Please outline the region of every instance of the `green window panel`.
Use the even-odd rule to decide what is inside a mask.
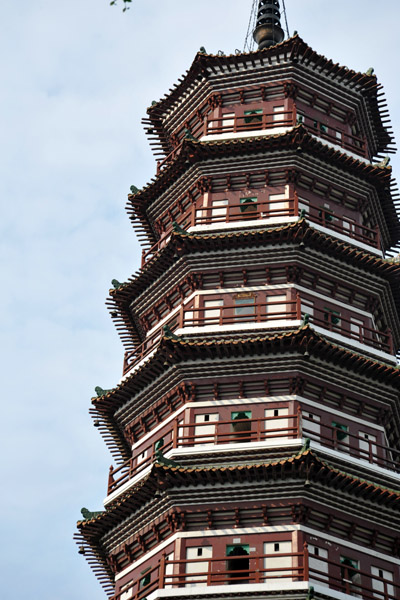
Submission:
[[[235,544],[233,545],[227,545],[226,548],[226,556],[240,556],[249,555],[250,551],[250,546],[247,544]]]
[[[257,209],[257,197],[248,197],[244,198],[240,198],[240,211],[241,213],[248,212],[255,212]]]
[[[336,325],[340,324],[341,319],[340,316],[340,312],[327,307],[324,307],[324,320],[329,323]]]
[[[244,113],[244,122],[247,123],[260,122],[262,121],[262,117],[263,111],[262,109],[254,109],[256,110],[246,111]]]
[[[348,426],[340,423],[334,422],[332,422],[332,428],[333,426],[336,430],[337,437],[338,441],[341,441],[345,439],[348,435]]]
[[[323,208],[322,207],[319,211],[319,217],[324,219],[325,222],[332,222],[334,219],[334,213]]]
[[[241,411],[237,412],[232,412],[231,415],[231,419],[232,421],[237,420],[251,419],[252,417],[252,412],[250,411]]]

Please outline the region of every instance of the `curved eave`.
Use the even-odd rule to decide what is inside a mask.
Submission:
[[[178,364],[190,360],[197,360],[206,357],[210,359],[217,358],[234,358],[248,356],[270,355],[279,352],[295,351],[303,353],[307,350],[309,356],[314,356],[326,360],[334,364],[364,375],[377,381],[389,384],[394,384],[400,380],[400,369],[338,345],[330,341],[307,325],[296,330],[264,336],[220,340],[209,338],[202,340],[198,339],[188,340],[181,338],[177,340],[163,337],[154,354],[137,369],[129,375],[115,388],[103,396],[92,399],[92,404],[99,413],[106,412],[111,415],[138,393],[152,383],[168,369],[170,364]]]
[[[119,525],[129,516],[154,498],[156,492],[165,491],[172,488],[203,485],[208,486],[222,485],[226,482],[241,484],[247,482],[274,481],[288,477],[292,479],[307,478],[311,481],[325,485],[365,500],[371,500],[378,505],[396,509],[400,502],[400,492],[354,476],[338,469],[321,459],[315,451],[309,449],[291,457],[265,463],[210,467],[173,467],[155,463],[150,472],[142,481],[110,504],[106,511],[90,521],[78,521],[77,527],[86,540],[96,543],[100,537]]]
[[[374,181],[380,181],[385,182],[390,180],[391,168],[384,168],[371,163],[367,163],[324,143],[309,133],[303,125],[299,124],[285,133],[259,136],[217,140],[204,142],[185,139],[180,152],[157,177],[135,194],[128,195],[128,204],[138,208],[154,200],[175,180],[187,170],[188,161],[192,164],[202,160],[223,156],[227,157],[269,150],[285,150],[289,149],[299,151],[308,150],[319,159],[325,159],[342,168],[347,168],[365,178],[372,177]]]
[[[391,278],[398,278],[400,274],[400,264],[382,259],[359,248],[313,228],[305,219],[292,223],[261,230],[254,230],[223,232],[219,232],[211,234],[185,234],[173,233],[167,245],[121,287],[117,290],[111,290],[109,300],[116,304],[127,306],[135,295],[139,295],[171,266],[178,256],[182,256],[194,252],[210,252],[210,241],[215,250],[227,250],[239,247],[243,248],[269,244],[278,244],[285,242],[303,243],[307,246],[324,252],[341,260],[349,261],[355,266],[366,269],[378,275]]]
[[[296,34],[279,44],[272,46],[261,51],[257,50],[249,53],[242,53],[223,56],[210,54],[198,53],[189,69],[175,86],[158,102],[147,110],[148,117],[163,144],[163,119],[167,111],[171,110],[175,104],[180,103],[183,97],[200,77],[207,79],[208,75],[234,73],[242,69],[255,68],[257,63],[271,67],[273,61],[279,62],[283,53],[284,60],[306,65],[313,64],[320,74],[324,74],[334,81],[347,84],[351,90],[356,90],[363,94],[368,104],[378,143],[378,152],[382,152],[393,140],[384,123],[383,112],[385,105],[384,97],[378,98],[378,92],[381,88],[375,76],[358,72],[336,63],[315,51],[309,46]]]
[[[171,185],[188,170],[188,163],[192,165],[214,158],[225,158],[274,151],[306,152],[316,160],[325,162],[349,173],[354,176],[359,177],[377,187],[385,217],[391,238],[391,244],[395,245],[400,237],[400,226],[390,192],[392,172],[391,167],[381,167],[375,164],[367,163],[324,143],[309,133],[302,125],[298,125],[286,133],[246,138],[228,139],[204,142],[199,141],[185,140],[182,145],[180,152],[158,176],[150,183],[134,195],[129,195],[126,208],[132,222],[139,220],[151,243],[156,243],[157,239],[151,222],[147,215],[147,206],[153,202]]]

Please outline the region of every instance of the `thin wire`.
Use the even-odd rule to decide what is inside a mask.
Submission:
[[[285,20],[286,26],[286,30],[288,38],[290,37],[289,29],[288,24],[286,8],[285,4],[285,0],[282,0],[283,5],[283,9]]]
[[[251,35],[255,25],[257,13],[257,0],[253,0],[251,12],[248,27],[244,44],[244,53],[247,50],[251,52],[254,46],[254,42]]]

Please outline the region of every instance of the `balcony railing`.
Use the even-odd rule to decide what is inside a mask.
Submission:
[[[172,449],[189,449],[230,444],[275,441],[283,446],[285,441],[292,439],[309,438],[327,447],[400,474],[400,451],[381,444],[374,440],[368,440],[364,437],[347,432],[345,437],[342,429],[319,423],[299,413],[252,419],[242,419],[197,423],[181,423],[174,421],[170,428],[164,432],[162,441],[158,449],[164,453]],[[154,440],[140,446],[136,455],[116,468],[110,467],[107,496],[119,489],[133,478],[144,472],[155,460]],[[317,433],[315,429],[316,423],[319,428]]]
[[[339,311],[335,312],[330,309],[315,308],[308,298],[301,299],[301,307],[302,315],[308,312],[309,322],[324,329],[334,333],[339,334],[352,340],[381,351],[391,354],[394,352],[392,335],[389,329],[385,332],[365,326],[361,319],[357,319],[357,314],[352,318],[343,317]]]
[[[281,219],[300,216],[298,197],[296,193],[292,198],[254,202],[246,204],[234,202],[226,205],[210,206],[202,206],[194,204],[182,217],[177,220],[178,224],[186,229],[203,225],[220,225],[226,223],[236,224],[241,223],[245,224],[250,222],[274,218]],[[305,216],[307,220],[323,226],[335,232],[380,250],[380,235],[378,226],[371,228],[360,224],[344,216],[336,215],[327,209],[310,205]],[[168,232],[160,240],[149,249],[142,252],[142,268],[168,242]]]
[[[206,136],[234,133],[244,133],[269,130],[283,127],[286,128],[293,127],[300,123],[312,134],[359,156],[368,158],[366,139],[344,132],[339,132],[334,129],[319,122],[315,122],[308,117],[304,118],[298,117],[295,110],[286,111],[243,115],[227,114],[220,117],[212,118],[207,117],[190,131],[196,140]],[[162,160],[157,163],[157,173],[158,175],[181,150],[183,139],[172,152]]]
[[[204,136],[211,135],[219,135],[227,133],[237,133],[257,131],[273,129],[283,127],[292,127],[296,125],[296,117],[294,111],[282,111],[280,112],[274,112],[239,116],[231,114],[224,115],[216,118],[205,118],[202,128],[202,133]]]
[[[309,305],[308,301],[297,296],[297,300],[271,301],[264,303],[251,303],[234,306],[215,306],[195,308],[181,306],[180,310],[173,319],[174,329],[192,327],[196,328],[205,326],[246,325],[265,323],[273,323],[279,321],[300,320],[309,311],[309,322],[327,330],[386,353],[393,354],[393,343],[391,331],[384,332],[368,327],[361,322],[340,316],[336,323],[330,318],[330,314],[315,309]],[[123,376],[154,350],[161,336],[161,328],[159,328],[140,345],[134,351],[126,352],[124,357]]]
[[[378,443],[375,439],[366,438],[361,435],[352,433],[346,431],[339,427],[318,422],[313,419],[302,415],[302,433],[303,437],[308,438],[321,444],[322,446],[342,452],[372,465],[376,465],[388,470],[400,473],[400,450]],[[315,431],[317,427],[320,431]]]
[[[400,596],[400,586],[395,582],[349,565],[309,554],[308,545],[304,544],[303,551],[299,552],[233,556],[222,556],[215,558],[204,557],[190,560],[168,560],[164,554],[157,564],[131,583],[123,587],[122,591],[113,596],[113,600],[142,600],[153,592],[160,589],[193,588],[193,594],[197,596],[203,592],[209,594],[207,588],[213,586],[264,584],[275,586],[278,593],[283,584],[285,591],[281,594],[287,594],[291,583],[306,582],[311,585],[318,584],[326,589],[327,596],[330,589],[367,600],[397,600]],[[231,592],[235,596],[235,587]]]
[[[219,326],[271,322],[283,320],[288,321],[302,318],[302,314],[307,311],[308,301],[299,297],[293,301],[288,300],[263,303],[251,303],[234,306],[222,306],[194,308],[190,307],[183,309],[182,327],[201,327],[214,324]],[[382,332],[366,326],[360,322],[340,316],[337,319],[335,323],[330,316],[334,313],[326,313],[322,310],[317,310],[313,308],[314,314],[311,314],[311,307],[308,321],[325,329],[379,350],[393,354],[392,337],[390,331]]]
[[[299,437],[299,418],[297,414],[274,417],[266,417],[262,419],[238,419],[227,421],[220,421],[200,423],[179,423],[175,420],[170,430],[166,431],[163,437],[165,441],[158,449],[164,453],[173,448],[190,448],[237,443],[260,442],[270,440],[280,441]],[[140,446],[140,453],[116,468],[110,467],[108,486],[108,495],[114,492],[134,477],[138,475],[151,465],[154,460],[154,441]],[[286,425],[282,426],[282,420],[287,421]]]

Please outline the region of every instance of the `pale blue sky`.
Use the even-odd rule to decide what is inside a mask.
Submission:
[[[101,510],[111,458],[87,413],[95,385],[113,388],[121,375],[123,350],[104,305],[111,279],[125,280],[138,267],[139,249],[123,206],[131,183],[141,188],[154,174],[154,163],[140,123],[151,100],[160,98],[188,67],[202,44],[209,52],[242,50],[252,0],[134,0],[131,10],[124,14],[105,0],[20,0],[1,4],[0,69],[2,82],[0,104],[1,159],[0,166],[2,292],[0,296],[0,323],[2,338],[2,462],[0,506],[1,530],[1,563],[0,598],[18,600],[25,595],[43,600],[102,600],[105,595],[72,541],[81,506]],[[296,30],[317,51],[361,72],[373,66],[385,87],[395,129],[399,132],[400,88],[398,79],[400,2],[393,0],[378,4],[371,0],[286,0],[290,30]],[[395,174],[400,175],[399,162],[394,160]]]

